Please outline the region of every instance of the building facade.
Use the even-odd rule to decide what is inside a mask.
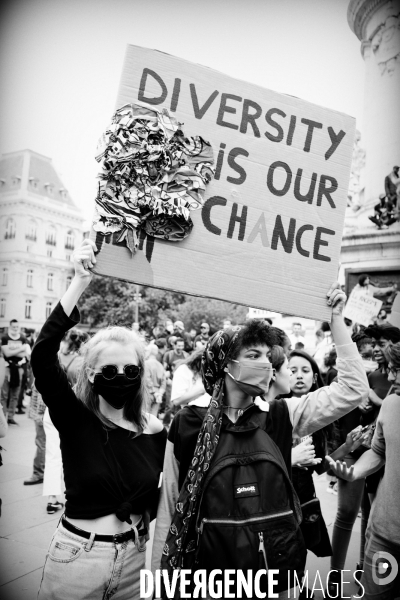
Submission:
[[[345,284],[347,293],[351,291],[361,273],[368,273],[376,285],[384,287],[397,283],[400,291],[400,222],[393,223],[388,229],[379,229],[367,218],[373,215],[374,205],[379,204],[379,195],[385,192],[384,180],[396,164],[400,164],[400,0],[350,0],[348,10],[348,24],[360,41],[360,48],[365,64],[365,83],[364,124],[361,140],[357,140],[353,162],[355,168],[350,183],[350,205],[347,209],[341,251],[341,282]],[[357,146],[360,141],[365,151],[365,156]]]
[[[400,0],[350,0],[348,11],[348,22],[351,29],[360,41],[360,50],[364,60],[365,69],[364,120],[362,139],[366,151],[365,198],[367,202],[375,200],[384,190],[384,179],[391,171],[394,165],[400,165],[400,47]]]
[[[26,150],[2,155],[0,159],[0,328],[7,327],[11,319],[16,318],[24,329],[38,330],[42,326],[46,318],[69,284],[74,273],[69,259],[74,249],[82,240],[84,219],[81,212],[71,199],[52,163],[51,159],[30,150]]]

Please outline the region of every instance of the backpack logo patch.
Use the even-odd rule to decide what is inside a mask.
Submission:
[[[234,485],[234,498],[240,498],[252,496],[259,496],[258,482],[253,483],[237,484]]]

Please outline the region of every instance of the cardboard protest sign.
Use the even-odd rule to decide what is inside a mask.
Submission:
[[[353,291],[350,296],[347,302],[343,313],[344,317],[349,319],[358,324],[366,326],[370,325],[375,317],[377,316],[382,305],[382,301],[367,295],[361,291]]]
[[[392,310],[388,320],[391,324],[399,328],[400,328],[400,293],[397,293],[394,301],[392,306]]]
[[[211,69],[160,52],[128,45],[116,107],[138,102],[157,109],[165,108],[182,124],[185,135],[201,137],[213,145],[215,176],[206,188],[203,206],[191,212],[193,230],[183,241],[173,242],[142,235],[138,251],[132,255],[125,245],[117,242],[118,236],[91,232],[100,250],[95,272],[142,284],[320,320],[330,320],[330,311],[326,305],[326,293],[337,274],[355,128],[355,120],[346,115],[224,75]]]

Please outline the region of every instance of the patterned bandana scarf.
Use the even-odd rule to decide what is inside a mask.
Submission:
[[[212,395],[211,401],[200,431],[198,437],[194,455],[179,496],[175,512],[163,550],[161,568],[167,570],[170,582],[174,570],[184,568],[191,562],[186,555],[195,552],[197,545],[197,534],[195,528],[196,516],[205,477],[218,444],[222,420],[222,409],[225,374],[224,370],[230,359],[230,355],[238,338],[241,327],[237,326],[216,332],[209,341],[202,359],[203,383],[207,393]]]

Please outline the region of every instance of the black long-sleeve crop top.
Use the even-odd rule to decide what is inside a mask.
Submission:
[[[141,434],[135,437],[133,433],[121,427],[107,428],[76,396],[58,360],[57,353],[65,332],[79,322],[79,312],[76,307],[69,318],[59,303],[44,324],[32,353],[31,361],[36,386],[49,410],[52,421],[59,432],[66,489],[66,517],[80,519],[92,519],[115,513],[125,504],[130,503],[129,512],[142,515],[145,511],[154,512],[157,503],[159,478],[162,469],[167,435],[165,429],[155,434]]]

